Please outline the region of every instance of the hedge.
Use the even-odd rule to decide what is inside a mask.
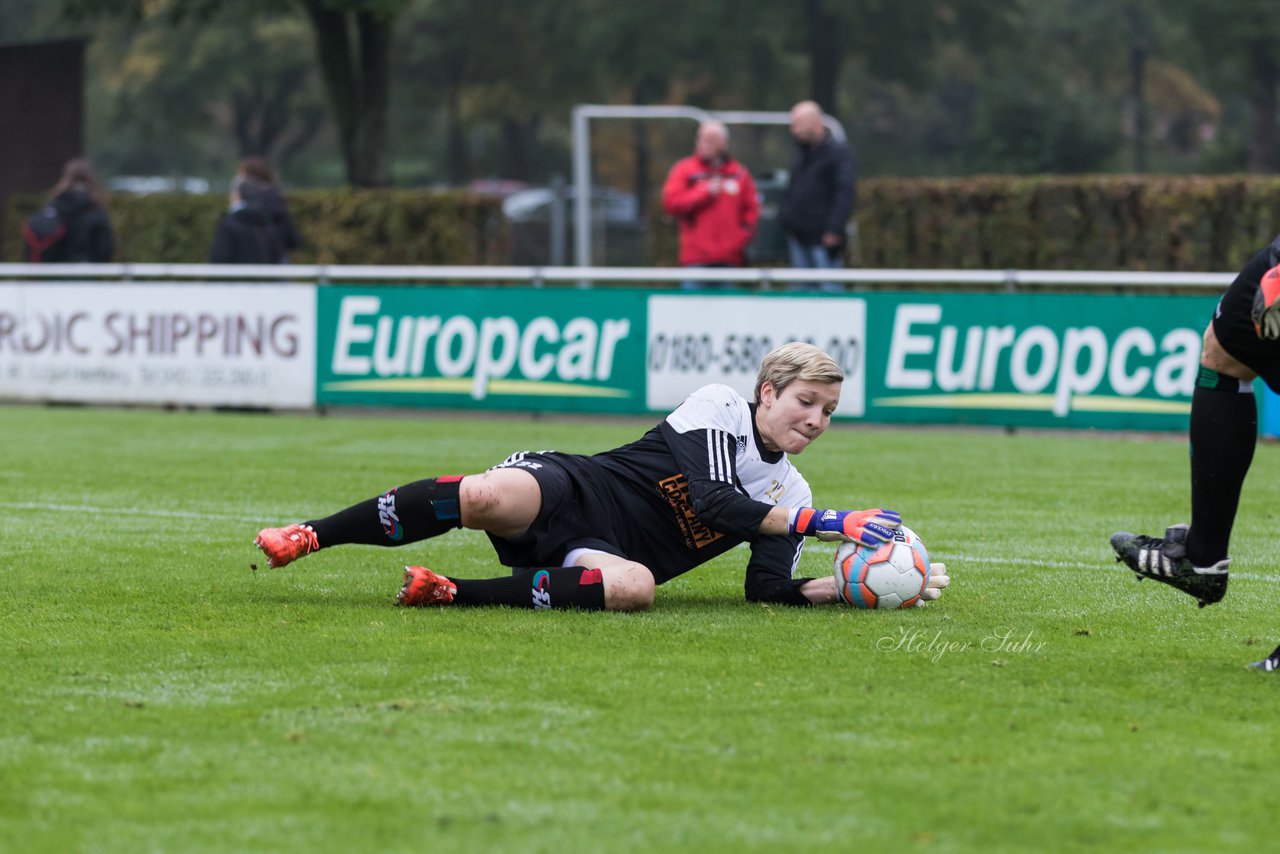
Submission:
[[[917,268],[1196,271],[1232,271],[1280,231],[1280,176],[1128,176],[1038,177],[982,176],[952,179],[868,179],[860,182],[856,216],[859,239],[851,248],[850,262],[866,267]],[[481,265],[509,263],[510,236],[497,201],[457,191],[293,191],[286,196],[305,245],[292,258],[299,263],[434,265]],[[133,262],[204,262],[226,197],[182,195],[115,196],[108,203],[118,241],[117,260]],[[660,267],[676,263],[676,229],[655,200],[647,209],[649,262]],[[39,197],[11,197],[6,210],[4,261],[20,261],[19,223],[41,203]]]
[[[1035,177],[981,176],[952,179],[867,179],[860,182],[856,215],[858,238],[848,261],[868,268],[916,268],[1176,271],[1234,271],[1280,231],[1280,176],[1111,176]],[[651,255],[664,265],[676,262],[675,226],[656,204],[651,209]]]
[[[298,263],[405,265],[478,265],[506,263],[506,231],[499,201],[459,191],[340,190],[290,192],[285,196],[304,245],[290,259]],[[225,195],[160,194],[141,196],[114,194],[107,204],[117,241],[116,262],[206,263],[215,227],[227,204]],[[5,220],[4,261],[21,261],[20,223],[43,202],[40,197],[20,196],[9,199]]]

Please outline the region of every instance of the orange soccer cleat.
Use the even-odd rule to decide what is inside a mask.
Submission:
[[[456,585],[449,579],[421,566],[406,566],[404,584],[397,596],[397,603],[404,606],[417,606],[444,605],[452,602],[457,591]]]
[[[283,567],[297,559],[319,549],[318,537],[311,527],[303,524],[293,524],[282,528],[269,528],[261,530],[254,541],[257,546],[266,556],[268,566],[275,568]]]

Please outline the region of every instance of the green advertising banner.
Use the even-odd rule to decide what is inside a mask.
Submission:
[[[316,400],[319,405],[339,404],[629,413],[669,410],[700,384],[729,381],[728,368],[743,392],[750,393],[755,368],[717,361],[743,341],[782,343],[780,334],[844,342],[840,357],[848,362],[845,396],[865,422],[963,424],[1022,427],[1184,430],[1197,373],[1202,333],[1218,297],[1091,294],[873,292],[832,296],[649,292],[645,290],[456,287],[330,286],[317,289]],[[708,363],[692,365],[671,341],[696,341]]]
[[[318,405],[428,406],[559,411],[640,412],[645,411],[645,291],[631,290],[377,286],[361,287],[333,286],[318,288],[316,400]]]
[[[867,356],[866,421],[1153,430],[1186,430],[1191,395],[1197,375],[1202,334],[1217,301],[1217,296],[1159,296],[1112,294],[971,294],[913,293],[867,293]]]

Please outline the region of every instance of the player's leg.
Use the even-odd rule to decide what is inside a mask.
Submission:
[[[1268,672],[1273,672],[1280,669],[1280,647],[1277,647],[1268,657],[1260,661],[1254,662],[1249,665],[1250,667]]]
[[[1120,531],[1110,539],[1117,554],[1138,576],[1157,579],[1195,597],[1202,606],[1219,601],[1225,594],[1228,580],[1228,544],[1244,478],[1251,464],[1256,440],[1256,408],[1251,382],[1256,373],[1222,349],[1212,324],[1205,331],[1200,373],[1193,395],[1190,430],[1192,505],[1192,526],[1176,525],[1168,528],[1163,539]]]
[[[622,557],[596,552],[587,552],[576,557],[577,565],[590,569],[596,569],[601,573],[604,590],[604,605],[607,610],[622,611],[638,611],[651,609],[654,601],[655,589],[654,577],[646,566]]]
[[[797,237],[787,232],[786,239],[790,267],[800,269],[810,268],[814,266],[812,255],[807,246],[799,241]]]
[[[1186,545],[1187,556],[1195,566],[1209,566],[1227,558],[1230,537],[1242,487],[1253,459],[1257,434],[1257,407],[1252,388],[1256,373],[1223,350],[1211,323],[1205,333],[1201,364],[1201,377],[1193,396],[1190,430],[1192,519]]]
[[[283,528],[268,528],[260,532],[255,543],[267,555],[268,565],[278,568],[318,549],[348,544],[398,546],[417,542],[462,527],[490,530],[503,536],[523,532],[539,511],[541,499],[538,483],[526,470],[500,469],[477,475],[439,477],[412,482],[356,504],[332,515]]]
[[[523,534],[535,520],[542,506],[542,487],[537,479],[528,469],[513,467],[498,467],[480,474],[468,476],[462,479],[460,486],[461,525],[469,529],[486,531],[501,537],[510,538]]]
[[[514,575],[483,579],[446,578],[423,567],[407,567],[404,584],[397,598],[400,604],[409,606],[438,605],[504,606],[534,609],[571,609],[629,611],[646,610],[652,606],[655,586],[653,576],[646,567],[622,557],[591,551],[578,550],[571,555],[573,565],[519,570]]]

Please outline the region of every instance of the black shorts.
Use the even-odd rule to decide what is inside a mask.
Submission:
[[[1259,338],[1252,320],[1252,305],[1262,277],[1268,269],[1268,252],[1264,250],[1250,261],[1225,292],[1216,309],[1212,322],[1215,335],[1222,347],[1228,354],[1254,371],[1274,391],[1280,393],[1280,341]]]
[[[567,554],[574,549],[585,548],[620,556],[624,553],[613,535],[614,516],[610,511],[611,504],[596,486],[601,479],[595,463],[585,456],[544,451],[515,453],[498,467],[521,468],[533,475],[541,488],[542,505],[531,527],[519,538],[509,539],[489,533],[489,537],[502,565],[516,568],[524,568],[561,566]]]

